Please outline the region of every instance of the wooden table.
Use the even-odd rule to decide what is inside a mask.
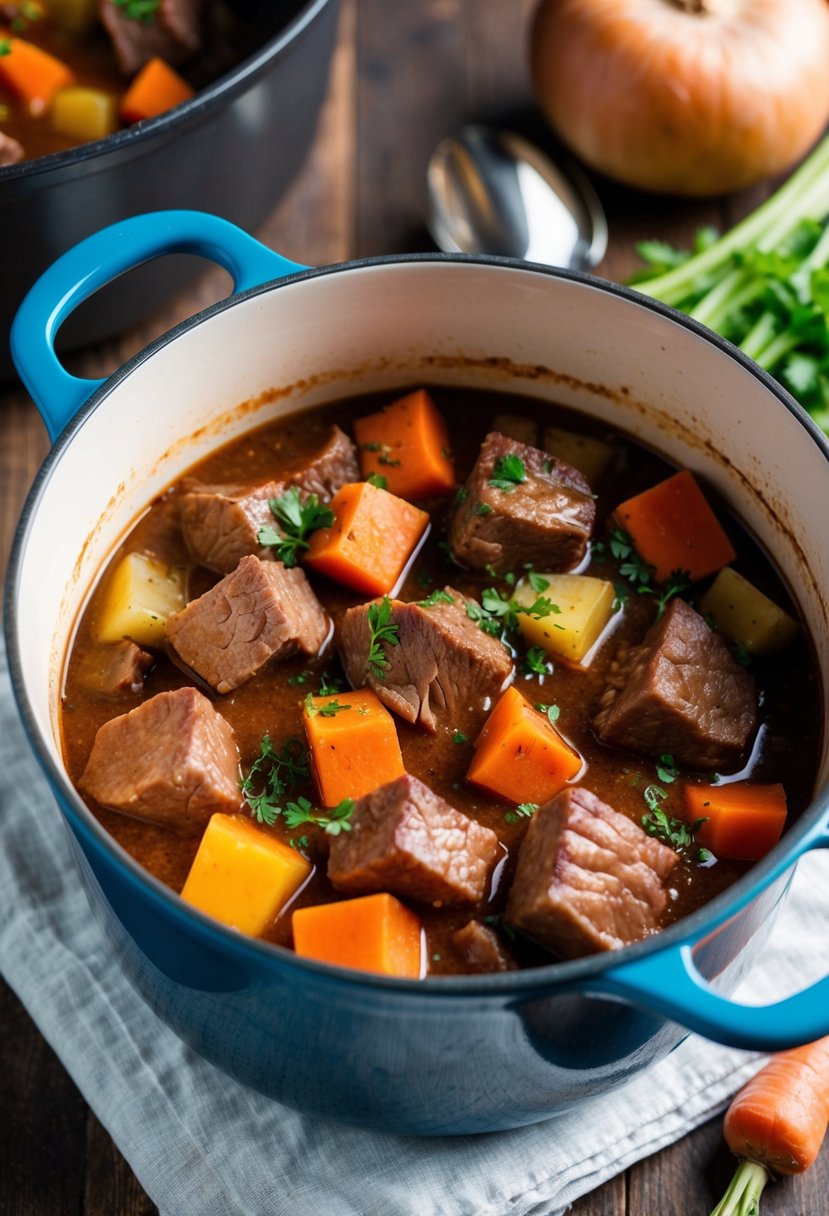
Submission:
[[[522,129],[551,146],[550,137],[532,111],[525,61],[526,25],[535,0],[345,0],[329,93],[316,141],[302,174],[259,235],[290,258],[313,265],[431,246],[423,226],[424,174],[428,156],[437,139],[468,121],[489,121]],[[2,986],[0,996],[0,1216],[57,1216],[69,1212],[92,1216],[143,1216],[156,1210],[13,994]],[[722,1146],[718,1119],[673,1146],[627,1171],[575,1205],[574,1216],[705,1216],[728,1181],[733,1163]],[[601,273],[623,280],[635,265],[634,239],[659,235],[683,244],[701,222],[726,226],[765,195],[761,189],[735,199],[699,204],[651,199],[599,183],[611,220],[612,242]],[[20,504],[48,445],[32,403],[20,388],[0,389],[0,572],[4,571]],[[79,358],[75,369],[94,376],[113,369],[149,339],[224,294],[223,277],[215,271],[145,326]],[[763,1200],[763,1216],[818,1216],[829,1211],[829,1151],[805,1177],[780,1183]]]

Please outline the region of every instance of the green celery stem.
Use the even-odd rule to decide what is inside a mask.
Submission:
[[[751,244],[764,248],[772,247],[803,218],[822,219],[829,209],[829,137],[827,135],[782,187],[753,212],[707,249],[674,269],[647,281],[637,284],[637,291],[669,304],[678,305],[693,289],[693,284],[703,276],[710,276],[725,268],[733,253]]]
[[[725,1194],[720,1202],[711,1212],[709,1216],[759,1216],[759,1203],[761,1194],[771,1175],[767,1168],[758,1163],[746,1160],[740,1163]]]
[[[800,339],[797,334],[788,331],[780,334],[754,356],[755,361],[766,370],[771,370],[781,359],[798,345]]]
[[[729,305],[733,297],[744,288],[749,277],[746,271],[740,268],[735,268],[726,274],[699,302],[688,314],[704,324],[715,327],[715,321],[721,311]]]
[[[740,344],[740,348],[751,358],[755,358],[776,336],[776,320],[774,314],[770,311],[765,311],[756,321],[749,332]]]

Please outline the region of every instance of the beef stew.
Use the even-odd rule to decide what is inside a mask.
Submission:
[[[678,563],[659,581],[645,555],[656,526],[641,507],[622,523],[622,508],[677,477],[658,455],[571,412],[500,395],[437,389],[406,425],[350,447],[363,419],[394,414],[396,399],[365,398],[281,419],[217,452],[149,507],[91,596],[67,662],[61,726],[67,768],[107,830],[148,869],[175,890],[200,890],[197,906],[240,928],[253,922],[204,885],[217,856],[248,855],[257,876],[262,840],[271,849],[283,898],[267,905],[255,934],[291,948],[294,912],[333,906],[321,920],[327,960],[354,963],[354,925],[366,936],[364,959],[404,957],[410,975],[412,925],[425,937],[419,974],[500,970],[623,945],[666,927],[735,881],[760,854],[739,846],[719,855],[702,844],[708,807],[722,791],[781,788],[788,823],[808,804],[815,778],[821,707],[810,642],[777,575],[749,535],[694,482],[713,514],[691,537],[675,535]],[[719,569],[696,579],[682,572],[714,548],[750,587],[749,608],[768,602],[792,625],[753,654],[714,595]],[[110,623],[120,563],[136,555],[153,564],[154,579],[175,592],[157,621],[144,616],[113,639]],[[580,540],[575,547],[538,544],[527,569],[525,525],[513,528],[518,501],[550,523],[544,485],[572,523],[574,494]],[[203,601],[213,606],[204,626],[211,663],[176,645],[178,620],[196,615]],[[470,563],[466,541],[478,520],[497,527],[498,562]],[[594,909],[622,892],[635,911],[606,926],[572,894],[595,884]],[[108,754],[113,773],[134,764],[143,803],[100,783]],[[304,587],[295,627],[284,629],[285,595],[274,588],[287,574]],[[220,675],[213,660],[246,636],[258,655]],[[248,549],[229,572],[205,557],[244,532]],[[149,719],[182,694],[175,745]],[[392,493],[382,469],[414,473],[412,504]],[[307,480],[334,441],[343,456],[330,478]],[[376,585],[387,552],[406,534],[406,559]],[[232,733],[231,760],[223,737],[199,756],[199,741],[211,736],[211,715]],[[239,600],[226,594],[227,582],[250,568],[257,576]],[[137,719],[135,752],[106,738]],[[352,534],[362,538],[363,556],[332,551]],[[215,522],[212,537],[196,521],[194,494]],[[399,950],[381,950],[378,940],[407,934]],[[521,439],[512,438],[506,413],[521,422]],[[422,513],[429,528],[405,530]],[[126,644],[130,677],[119,674]],[[266,637],[278,614],[277,645]]]

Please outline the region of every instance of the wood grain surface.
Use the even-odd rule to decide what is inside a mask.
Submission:
[[[291,259],[310,264],[332,263],[354,257],[431,248],[423,223],[426,159],[437,140],[468,120],[494,122],[525,131],[554,152],[554,142],[532,109],[525,55],[527,24],[535,0],[344,0],[329,92],[316,139],[302,173],[258,235]],[[0,985],[0,1216],[148,1216],[157,1211],[12,992]],[[575,1205],[574,1216],[704,1216],[728,1182],[733,1164],[721,1142],[719,1120],[714,1120],[673,1146],[636,1165]],[[764,196],[763,190],[703,204],[647,198],[601,182],[597,183],[611,220],[611,244],[601,274],[623,280],[636,265],[635,239],[654,235],[686,243],[701,222],[726,227]],[[20,388],[0,389],[0,571],[4,571],[19,510],[48,443],[32,404]],[[149,339],[226,293],[225,274],[210,270],[198,284],[143,326],[69,362],[79,374],[99,375],[113,369]],[[825,1216],[829,1211],[829,1152],[824,1151],[816,1166],[803,1178],[784,1181],[769,1189],[762,1208],[764,1216]]]

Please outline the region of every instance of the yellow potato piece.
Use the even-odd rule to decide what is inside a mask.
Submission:
[[[595,643],[611,617],[615,594],[612,582],[589,576],[551,573],[539,575],[550,584],[545,590],[535,591],[528,581],[522,580],[516,587],[515,598],[522,606],[529,606],[541,596],[551,600],[561,610],[538,619],[519,613],[518,620],[521,632],[528,645],[542,647],[549,655],[580,662]]]
[[[139,645],[160,646],[164,640],[166,617],[184,608],[184,570],[138,553],[131,553],[122,558],[108,576],[100,594],[94,627],[95,636],[99,642],[114,642],[128,637]]]
[[[92,141],[106,137],[119,129],[118,100],[114,95],[101,89],[77,86],[60,90],[55,93],[51,106],[50,119],[52,128],[57,132],[82,141]]]
[[[245,820],[217,812],[211,817],[181,893],[182,898],[205,913],[240,932],[253,936],[260,936],[274,920],[280,910],[311,873],[311,863],[297,851],[275,839]]]
[[[724,637],[743,646],[749,653],[759,655],[775,653],[781,650],[791,642],[798,629],[796,621],[731,567],[723,567],[702,599],[700,608],[703,614],[712,617]]]
[[[542,443],[543,450],[580,471],[592,487],[598,481],[610,462],[613,452],[612,445],[602,440],[554,427],[546,427]]]

